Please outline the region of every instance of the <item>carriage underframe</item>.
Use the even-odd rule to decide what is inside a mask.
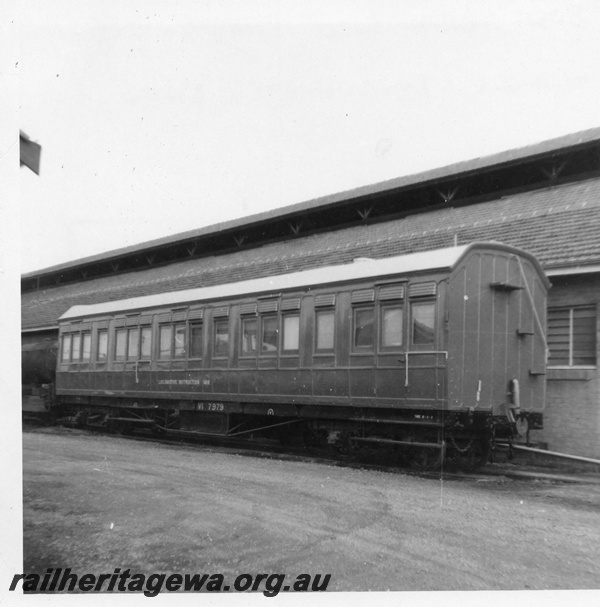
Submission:
[[[156,436],[172,435],[256,441],[275,440],[284,446],[331,450],[344,457],[376,457],[389,463],[425,470],[433,470],[447,467],[470,471],[478,469],[493,458],[496,438],[511,441],[542,423],[540,414],[494,415],[488,411],[393,410],[364,407],[296,405],[292,416],[288,405],[282,413],[275,404],[264,405],[262,415],[255,403],[238,403],[228,407],[222,403],[190,403],[187,408],[174,408],[173,403],[158,400],[100,399],[79,396],[74,398],[62,397],[56,412],[58,422],[66,425],[125,434],[149,432]]]

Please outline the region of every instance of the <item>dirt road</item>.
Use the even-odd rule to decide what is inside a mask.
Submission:
[[[332,574],[328,590],[404,590],[585,589],[600,588],[600,484],[581,485],[509,480],[501,477],[441,481],[400,474],[331,466],[326,464],[255,458],[205,447],[166,445],[64,430],[24,432],[24,570],[44,572],[48,568],[69,567],[76,572],[111,572],[117,567],[143,573],[221,573],[230,579],[242,573]]]

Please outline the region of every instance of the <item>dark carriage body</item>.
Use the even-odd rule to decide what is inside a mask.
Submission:
[[[227,416],[273,416],[286,419],[393,420],[442,419],[445,412],[506,419],[531,416],[539,426],[544,403],[546,348],[544,332],[548,282],[534,257],[502,244],[477,243],[465,246],[378,260],[358,260],[354,263],[241,282],[87,306],[74,306],[61,319],[61,351],[57,368],[56,393],[64,405],[122,409],[153,409],[175,411],[187,427],[227,432]]]

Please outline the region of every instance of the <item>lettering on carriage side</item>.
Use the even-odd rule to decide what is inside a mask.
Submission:
[[[198,402],[196,410],[201,411],[220,412],[224,412],[224,403],[205,402],[207,403],[202,402]]]
[[[200,379],[163,379],[158,381],[158,385],[200,385]]]

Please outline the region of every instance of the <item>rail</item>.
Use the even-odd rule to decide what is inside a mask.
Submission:
[[[497,444],[503,446],[512,447],[512,449],[541,454],[556,457],[600,465],[600,460],[596,459],[557,452],[514,444],[511,445],[507,442],[497,441]]]

